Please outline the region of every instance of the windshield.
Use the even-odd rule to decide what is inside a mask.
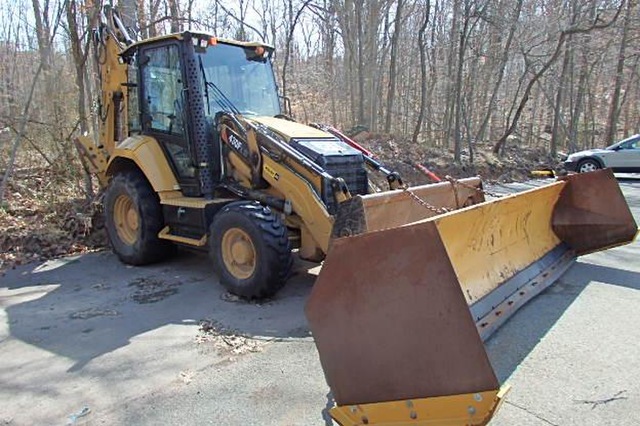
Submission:
[[[634,140],[639,138],[639,135],[634,135],[607,147],[606,149],[613,150],[624,144],[631,142],[629,145],[631,145],[631,144]],[[631,148],[624,145],[623,149],[626,148]]]
[[[209,107],[206,112],[212,116],[221,111],[230,111],[229,104],[222,99],[226,97],[231,103],[242,115],[274,116],[281,113],[273,72],[270,61],[266,58],[248,59],[246,52],[252,57],[255,47],[246,48],[219,43],[207,48],[206,52],[200,55],[203,70],[207,82],[219,90],[224,96],[213,96],[209,87],[208,92]]]

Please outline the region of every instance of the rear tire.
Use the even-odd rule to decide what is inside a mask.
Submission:
[[[290,273],[293,261],[286,227],[278,215],[269,208],[255,202],[235,202],[226,206],[215,216],[210,228],[210,251],[215,272],[219,276],[221,284],[231,293],[247,299],[258,299],[270,297],[282,288]]]
[[[111,180],[105,194],[105,223],[107,234],[114,252],[122,262],[132,265],[143,265],[160,261],[175,252],[175,246],[168,241],[158,238],[158,234],[164,225],[162,210],[157,195],[141,173],[134,171],[128,171],[115,175]]]
[[[581,161],[578,165],[578,169],[579,173],[583,173],[595,171],[601,168],[600,164],[595,160],[591,159],[586,159]]]

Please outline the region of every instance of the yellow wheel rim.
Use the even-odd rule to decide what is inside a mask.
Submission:
[[[244,231],[238,228],[231,228],[225,232],[222,238],[221,250],[223,261],[227,270],[235,277],[239,279],[246,279],[252,276],[256,267],[256,251],[253,243],[249,235]]]
[[[138,238],[139,222],[140,224],[139,216],[137,209],[132,199],[127,195],[119,195],[115,201],[113,211],[114,221],[119,238],[128,245],[133,245]]]

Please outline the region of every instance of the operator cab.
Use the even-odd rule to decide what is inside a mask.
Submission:
[[[217,38],[205,33],[184,32],[145,40],[131,45],[120,54],[129,65],[127,106],[129,127],[128,135],[143,134],[157,139],[169,160],[185,196],[198,196],[212,192],[222,177],[222,162],[220,158],[220,145],[211,141],[216,140],[214,123],[217,112],[228,111],[248,116],[266,116],[271,117],[281,114],[280,101],[271,62],[273,47],[264,44],[233,41]]]

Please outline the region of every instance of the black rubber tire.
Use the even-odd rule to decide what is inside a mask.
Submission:
[[[599,162],[593,159],[585,159],[581,161],[577,164],[577,169],[579,173],[583,173],[597,170],[602,168]],[[591,165],[595,168],[592,170],[587,170],[583,171],[581,170],[584,165]]]
[[[162,210],[158,197],[142,174],[135,171],[126,171],[117,174],[112,178],[105,192],[104,204],[105,225],[110,243],[114,252],[122,262],[132,265],[143,265],[158,262],[175,253],[176,246],[169,241],[158,238],[158,234],[164,226]],[[136,239],[132,245],[122,240],[116,228],[114,213],[114,206],[117,198],[122,195],[126,195],[133,201],[138,215],[138,225]]]
[[[231,293],[246,299],[261,299],[271,297],[283,287],[290,274],[293,261],[287,228],[278,215],[274,213],[271,209],[256,202],[241,201],[228,204],[215,216],[211,225],[209,243],[214,270],[218,276],[222,285]],[[231,273],[225,265],[222,253],[222,240],[225,233],[232,228],[238,228],[248,234],[255,251],[255,267],[251,276],[245,279],[238,278]]]

